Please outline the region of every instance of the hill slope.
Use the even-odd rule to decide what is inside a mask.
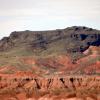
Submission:
[[[73,26],[75,27],[70,27],[65,29],[61,29],[49,31],[30,31],[12,32],[9,37],[5,37],[1,40],[0,41],[0,70],[1,68],[0,72],[7,73],[13,73],[17,71],[31,71],[39,74],[40,75],[41,73],[48,74],[56,73],[76,74],[86,74],[86,71],[84,71],[88,69],[88,66],[93,66],[98,61],[100,61],[100,55],[99,57],[100,51],[99,49],[100,44],[100,31],[90,28],[85,27],[81,27]],[[91,68],[89,67],[89,69],[94,70],[96,71],[91,71],[91,73],[88,71],[87,70],[88,73],[87,74],[99,74],[99,70],[98,72],[99,67],[97,67],[97,70],[95,67]],[[97,48],[95,51],[97,52],[96,57],[92,56],[91,56],[94,50],[90,49],[89,50],[90,47]],[[88,53],[86,55],[85,53],[88,49]],[[90,59],[88,60],[82,60],[81,62],[81,59]]]
[[[71,27],[64,29],[49,31],[28,31],[16,32],[12,32],[11,35],[0,40],[0,100],[100,100],[100,31],[85,27],[79,27],[73,26],[75,27]]]
[[[18,49],[22,48],[27,49],[28,47],[28,51],[30,48],[34,53],[36,49],[37,53],[39,51],[44,51],[42,52],[46,51],[45,53],[49,54],[48,53],[48,52],[53,53],[54,51],[62,53],[63,52],[83,52],[85,50],[91,45],[97,46],[100,45],[100,31],[85,27],[71,27],[69,28],[64,29],[49,31],[28,31],[16,32],[12,32],[10,36],[8,37],[4,37],[0,42],[0,50],[3,51],[10,50],[16,48]]]

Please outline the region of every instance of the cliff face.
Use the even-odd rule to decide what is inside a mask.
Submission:
[[[62,50],[65,52],[81,52],[85,51],[88,47],[92,45],[93,46],[99,46],[100,44],[100,31],[85,27],[70,27],[72,28],[61,29],[63,30],[46,31],[28,31],[16,32],[12,32],[10,36],[8,37],[3,38],[0,42],[0,50],[3,51],[7,50],[12,49],[17,46],[18,47],[29,48],[34,51],[34,50],[38,50],[37,52],[39,52],[39,50],[47,50],[46,51],[47,53],[50,48],[52,48],[53,49],[51,53],[54,52],[55,48],[56,48],[59,52],[59,48],[61,47],[57,48],[56,47],[60,45],[58,44],[62,45],[61,49],[62,48],[60,52],[62,52]]]
[[[26,100],[29,98],[34,98],[36,100],[41,100],[37,98],[47,98],[47,100],[48,100],[51,98],[53,100],[62,100],[62,99],[66,100],[70,98],[75,98],[75,97],[87,100],[86,98],[89,97],[94,100],[99,100],[100,82],[100,77],[92,76],[75,76],[67,76],[57,77],[59,76],[44,78],[36,77],[30,76],[32,75],[23,74],[23,78],[20,73],[18,76],[14,75],[13,75],[10,77],[6,75],[7,76],[0,75],[1,78],[0,83],[0,95],[2,94],[6,96],[4,97],[5,99],[7,95],[13,96],[11,97],[15,98],[15,96],[18,100],[22,100],[22,99],[23,98],[28,98],[23,100]],[[21,93],[24,94],[23,97],[21,98],[18,97]],[[56,98],[59,97],[59,99]],[[49,97],[50,95],[50,98]],[[6,99],[7,100],[9,99]]]

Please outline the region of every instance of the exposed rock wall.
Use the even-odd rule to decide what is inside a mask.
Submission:
[[[18,86],[21,86],[25,88],[33,88],[39,90],[46,90],[44,91],[55,89],[69,89],[76,90],[80,88],[84,88],[83,89],[85,88],[88,89],[95,88],[95,87],[99,89],[100,89],[100,78],[98,75],[97,77],[93,76],[74,76],[76,77],[72,76],[60,77],[55,76],[53,79],[53,77],[45,78],[35,78],[31,76],[17,77],[17,76],[9,78],[4,76],[2,78],[1,76],[0,84],[0,88],[1,90],[5,88],[9,88],[7,87],[11,88],[13,85],[17,90]]]
[[[65,100],[69,99],[76,100],[79,98],[81,99],[79,100],[98,100],[100,99],[99,94],[100,96],[100,77],[98,76],[67,76],[57,77],[59,76],[45,78],[35,77],[28,75],[24,75],[23,77],[20,75],[17,76],[13,75],[9,77],[9,75],[0,75],[0,98],[1,96],[2,100],[9,100],[8,98],[17,98],[19,100],[27,100],[29,98],[33,100],[40,100],[39,98],[41,98],[41,100],[49,100]],[[7,99],[2,99],[4,98],[6,98]],[[89,98],[91,99],[86,99]],[[17,99],[13,99],[15,100]]]
[[[3,38],[0,42],[0,50],[3,51],[13,48],[17,46],[18,47],[27,47],[35,49],[35,48],[39,48],[45,50],[52,48],[52,46],[55,47],[59,45],[55,44],[56,43],[63,45],[64,45],[63,48],[65,48],[65,51],[74,52],[82,52],[86,50],[90,45],[97,46],[99,46],[100,44],[100,31],[84,27],[72,27],[70,28],[63,29],[61,30],[45,31],[28,31],[16,32],[12,32],[10,36],[8,37]],[[62,40],[63,42],[60,41]],[[51,45],[52,44],[54,45]]]

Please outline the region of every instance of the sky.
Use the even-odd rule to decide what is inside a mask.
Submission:
[[[30,30],[34,31],[59,29],[61,29],[72,26],[85,26],[93,28],[98,29],[100,30],[100,0],[0,0],[0,38],[7,36],[13,31],[19,31]]]

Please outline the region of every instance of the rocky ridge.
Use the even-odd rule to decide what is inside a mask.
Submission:
[[[98,30],[93,29],[91,28],[83,27],[79,27],[73,26],[75,27],[72,27],[64,29],[55,30],[49,31],[30,31],[26,30],[28,31],[16,32],[12,32],[10,36],[8,37],[4,37],[0,42],[0,50],[3,51],[15,48],[15,47],[19,47],[20,49],[20,47],[32,49],[34,51],[39,49],[40,50],[42,49],[46,51],[50,49],[51,48],[55,48],[51,51],[53,52],[60,43],[62,46],[61,53],[62,51],[62,50],[66,52],[82,52],[86,50],[90,46],[99,46],[100,44],[100,31]],[[58,52],[59,51],[58,49],[60,48],[57,48]],[[38,50],[37,52],[39,52]]]
[[[75,27],[70,27],[65,29],[61,29],[49,31],[27,31],[29,30],[18,32],[12,32],[9,37],[4,37],[4,38],[0,40],[0,100],[100,100],[100,66],[100,31],[90,28],[73,26]]]

